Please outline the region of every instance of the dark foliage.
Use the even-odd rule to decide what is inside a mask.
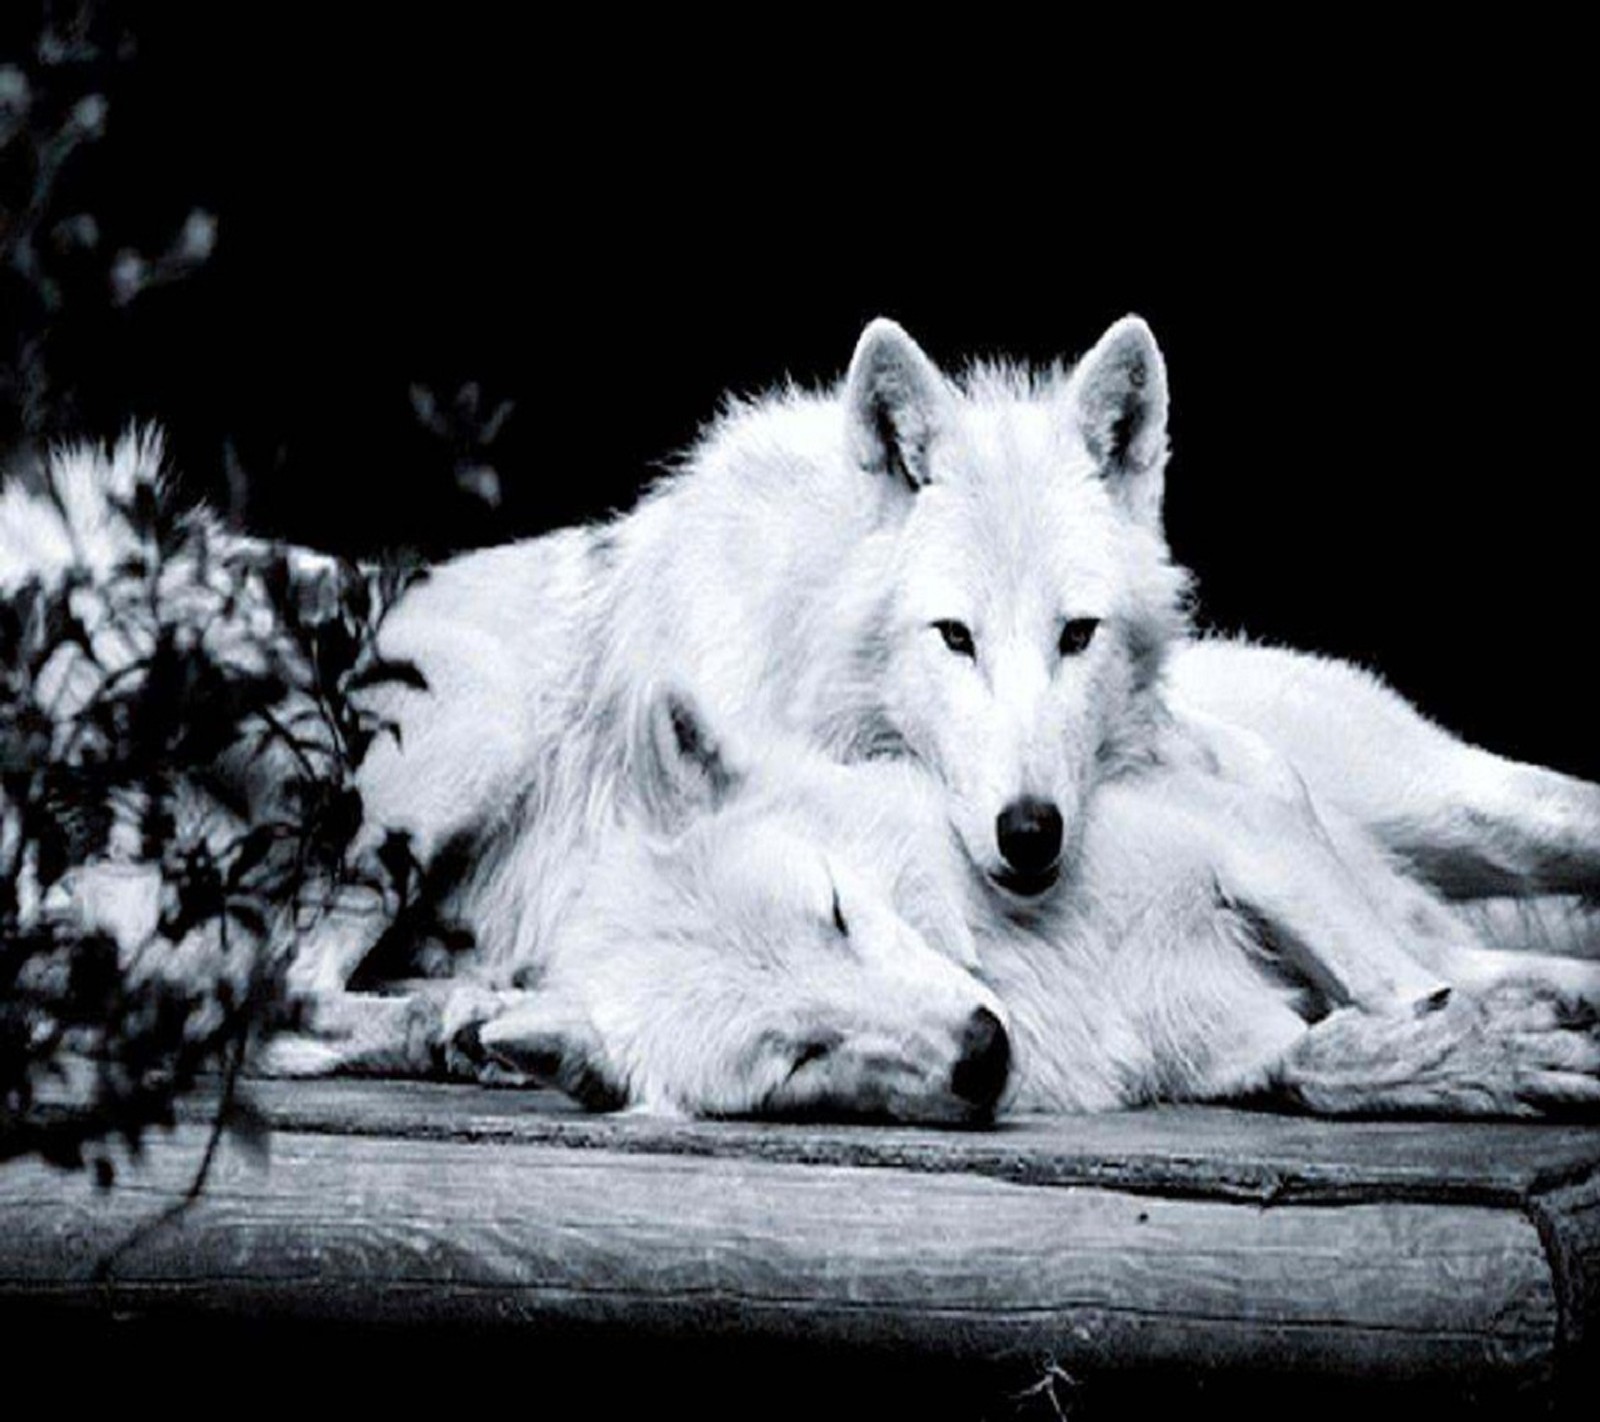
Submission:
[[[426,686],[414,665],[381,659],[374,642],[385,614],[413,575],[364,569],[221,536],[203,520],[172,520],[148,485],[116,512],[129,552],[108,575],[77,568],[53,583],[34,577],[0,605],[0,1159],[28,1152],[111,1179],[107,1141],[118,1136],[135,1152],[147,1126],[171,1121],[174,1099],[210,1069],[225,1077],[221,1124],[254,1136],[257,1120],[234,1083],[251,1043],[297,1020],[284,980],[288,948],[338,896],[356,886],[403,903],[414,872],[403,842],[391,842],[361,871],[346,862],[363,814],[354,774],[377,736],[400,732],[373,708],[375,688]]]
[[[117,315],[149,290],[184,279],[209,260],[216,243],[215,215],[195,206],[171,230],[144,234],[151,246],[135,245],[123,214],[106,211],[83,159],[106,138],[113,93],[128,75],[139,50],[121,7],[111,3],[15,5],[0,26],[0,309],[6,313],[0,348],[0,451],[37,450],[42,441],[80,430],[83,419],[83,354]]]
[[[219,1124],[255,1140],[260,1126],[236,1082],[251,1045],[299,1019],[284,982],[287,952],[334,901],[359,891],[396,923],[373,925],[384,957],[402,958],[414,930],[447,942],[421,896],[427,885],[403,836],[392,836],[358,870],[346,861],[363,816],[354,774],[377,737],[401,732],[374,710],[386,687],[426,688],[416,667],[380,658],[373,638],[412,573],[379,572],[227,536],[205,518],[185,517],[147,480],[114,513],[115,567],[88,557],[66,572],[24,579],[8,568],[0,611],[0,1159],[31,1152],[110,1182],[115,1141],[136,1152],[145,1129],[172,1119],[175,1099],[211,1071],[224,1080]],[[186,281],[211,262],[218,223],[208,208],[164,198],[133,203],[105,150],[113,117],[144,102],[136,5],[34,0],[0,14],[0,470],[64,510],[43,458],[51,442],[99,432],[127,397],[103,351],[126,341],[145,292]],[[500,488],[488,452],[511,410],[468,384],[451,398],[412,388],[413,427],[444,471],[438,493],[493,504]],[[220,460],[227,510],[237,525],[251,501],[252,484],[230,439]]]

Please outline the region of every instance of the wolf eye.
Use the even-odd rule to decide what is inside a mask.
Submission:
[[[1059,652],[1063,657],[1081,654],[1090,644],[1100,623],[1098,618],[1078,618],[1069,620],[1064,624],[1059,641]]]
[[[834,925],[841,936],[849,937],[849,928],[843,913],[839,893],[835,885],[832,896],[832,918]]]
[[[975,646],[970,629],[963,623],[953,620],[939,620],[931,624],[940,634],[949,651],[975,660]]]

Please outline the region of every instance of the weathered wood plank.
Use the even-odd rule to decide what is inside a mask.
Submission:
[[[1510,1203],[1584,1178],[1600,1167],[1600,1128],[1524,1123],[1332,1122],[1299,1116],[1198,1107],[1172,1107],[1098,1116],[1013,1119],[987,1131],[962,1132],[869,1126],[667,1121],[643,1116],[590,1116],[555,1093],[438,1084],[332,1080],[312,1082],[257,1081],[247,1089],[280,1129],[398,1138],[536,1143],[591,1149],[980,1174],[1030,1184],[1096,1184],[1127,1190],[1275,1202],[1299,1201],[1420,1200]]]
[[[1546,1192],[1530,1200],[1529,1213],[1544,1239],[1561,1310],[1560,1356],[1570,1386],[1591,1390],[1600,1380],[1600,1255],[1600,1173],[1577,1183]]]
[[[126,1252],[105,1290],[89,1281],[97,1260],[186,1185],[205,1132],[186,1125],[111,1193],[31,1162],[0,1169],[0,1303],[67,1303],[123,1310],[385,1322],[594,1324],[887,1345],[991,1361],[1049,1355],[1071,1370],[1273,1367],[1340,1377],[1473,1379],[1546,1376],[1562,1325],[1543,1243],[1522,1211],[1498,1206],[1396,1202],[1328,1206],[1162,1198],[1080,1186],[1042,1188],[961,1172],[915,1173],[885,1165],[789,1165],[766,1160],[470,1142],[279,1133],[266,1171],[227,1156],[194,1210]]]

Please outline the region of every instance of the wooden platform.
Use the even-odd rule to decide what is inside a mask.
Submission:
[[[1024,1379],[1053,1366],[1077,1379],[1242,1378],[1419,1385],[1478,1398],[1525,1390],[1562,1398],[1593,1383],[1600,1344],[1600,1130],[1580,1126],[1329,1124],[1296,1117],[1191,1108],[1014,1123],[986,1132],[658,1121],[585,1115],[546,1094],[416,1084],[252,1084],[274,1126],[267,1168],[230,1147],[194,1209],[124,1252],[107,1282],[95,1282],[96,1264],[186,1186],[206,1136],[198,1118],[157,1141],[111,1192],[33,1162],[0,1168],[0,1314],[15,1319],[137,1320],[456,1328],[457,1336],[539,1338],[689,1339],[918,1359]]]

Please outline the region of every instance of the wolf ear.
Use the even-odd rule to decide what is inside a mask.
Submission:
[[[590,1110],[614,1110],[626,1104],[626,1093],[608,1062],[598,1033],[583,1007],[559,991],[535,990],[522,1002],[473,1028],[478,1050],[539,1082],[561,1088]]]
[[[1126,316],[1111,326],[1073,371],[1067,389],[1079,430],[1105,481],[1139,520],[1159,526],[1167,448],[1167,383],[1163,357],[1148,324],[1136,316]]]
[[[895,321],[880,317],[868,325],[857,343],[846,380],[845,401],[851,453],[863,469],[895,478],[913,491],[929,483],[928,451],[939,428],[949,395],[944,379],[932,361]]]
[[[717,809],[737,789],[743,778],[721,739],[714,734],[694,697],[679,686],[660,688],[651,697],[645,719],[645,732],[640,761],[641,791],[647,809],[662,828],[678,828],[692,814]]]

